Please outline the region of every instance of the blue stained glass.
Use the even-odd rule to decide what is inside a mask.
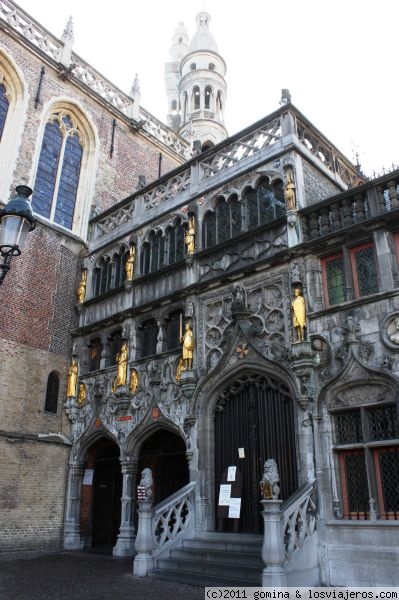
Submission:
[[[4,86],[0,84],[0,141],[1,139],[6,119],[9,105],[9,102],[6,96],[6,90]]]
[[[49,219],[51,212],[51,207],[53,198],[58,167],[59,158],[62,144],[62,135],[59,128],[58,121],[46,123],[39,161],[32,199],[32,207],[35,212]]]
[[[72,229],[72,225],[81,165],[82,149],[77,134],[68,137],[65,146],[65,151],[60,180],[54,218],[55,222],[69,229]]]

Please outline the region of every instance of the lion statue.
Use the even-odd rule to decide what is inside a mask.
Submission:
[[[151,469],[147,467],[142,470],[140,483],[138,487],[142,495],[142,500],[148,501],[152,501],[153,497],[153,480],[152,473]]]
[[[261,495],[262,499],[266,500],[277,499],[279,495],[280,489],[278,485],[280,481],[277,466],[275,459],[269,459],[265,460],[264,466],[264,470],[262,479],[260,482],[260,487]]]

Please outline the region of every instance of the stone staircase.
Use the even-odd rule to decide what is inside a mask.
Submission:
[[[203,586],[260,586],[262,581],[262,570],[264,566],[261,557],[261,552],[263,537],[258,535],[211,532],[204,532],[190,539],[184,539],[181,547],[169,550],[168,556],[157,557],[154,561],[154,570],[149,573],[149,576],[192,585]]]

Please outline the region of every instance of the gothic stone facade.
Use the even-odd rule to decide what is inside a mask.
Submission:
[[[132,553],[135,534],[134,490],[145,441],[164,429],[184,440],[190,480],[196,487],[196,531],[211,531],[218,525],[217,500],[223,460],[237,462],[237,456],[222,457],[229,440],[248,425],[246,462],[241,462],[244,478],[254,454],[258,462],[275,457],[280,465],[282,496],[286,498],[297,488],[316,477],[318,489],[317,536],[317,559],[321,583],[335,585],[394,585],[398,558],[398,474],[397,357],[398,287],[397,223],[399,174],[395,172],[367,183],[347,160],[289,103],[262,121],[195,158],[90,222],[93,233],[84,265],[88,272],[87,297],[79,307],[79,326],[73,331],[74,351],[80,363],[80,380],[86,388],[86,399],[81,407],[71,398],[66,407],[72,423],[72,442],[65,527],[65,547],[81,547],[83,540],[80,531],[81,486],[89,449],[105,436],[119,448],[123,477],[121,529],[113,553]],[[116,289],[107,286],[105,264],[127,240],[136,256],[133,278]],[[181,354],[179,317],[193,328],[195,343],[192,369],[179,373]],[[299,342],[291,305],[296,287],[301,290],[308,311],[305,340]],[[118,382],[118,351],[124,341],[128,348],[128,368],[123,380]],[[251,507],[243,507],[243,531],[257,530]],[[250,398],[256,396],[259,405],[270,392],[269,413],[263,416]],[[278,437],[281,442],[262,442],[261,420],[269,438]],[[190,224],[195,223],[195,250],[191,247]],[[259,466],[250,475],[258,487]]]

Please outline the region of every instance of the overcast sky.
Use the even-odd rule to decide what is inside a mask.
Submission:
[[[395,0],[335,0],[331,2],[320,0],[247,0],[241,3],[234,0],[126,0],[103,1],[73,0],[57,4],[52,0],[19,0],[19,5],[59,38],[69,16],[73,15],[75,36],[74,50],[83,58],[124,91],[129,92],[135,72],[139,73],[143,107],[165,122],[167,106],[164,82],[164,63],[169,60],[169,49],[173,32],[179,21],[184,22],[191,37],[196,28],[195,15],[204,8],[211,14],[210,30],[227,65],[227,87],[226,124],[230,136],[278,108],[282,87],[290,90],[293,104],[350,159],[354,161],[354,152],[358,151],[363,169],[367,175],[399,163],[398,40],[399,1]]]

